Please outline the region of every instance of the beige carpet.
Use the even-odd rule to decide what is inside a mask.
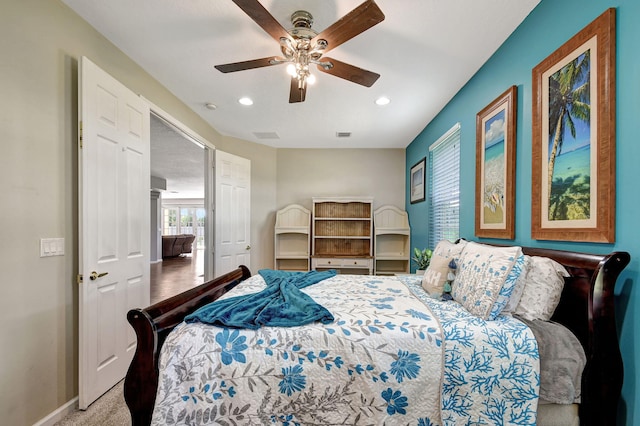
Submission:
[[[124,381],[121,381],[104,395],[88,407],[86,411],[77,410],[56,423],[56,426],[125,426],[130,426],[131,422],[130,415],[123,396],[123,387]]]

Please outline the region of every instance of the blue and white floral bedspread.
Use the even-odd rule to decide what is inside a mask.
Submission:
[[[339,275],[302,290],[334,314],[335,323],[325,325],[317,323],[291,328],[264,327],[257,330],[229,329],[200,324],[180,324],[168,337],[161,354],[159,384],[152,425],[191,424],[254,425],[263,424],[296,425],[321,425],[344,424],[373,425],[535,424],[535,409],[537,405],[537,349],[531,332],[517,320],[505,318],[492,323],[474,319],[457,305],[419,298],[419,283],[404,283],[393,277]],[[257,274],[225,296],[258,292],[266,286]]]

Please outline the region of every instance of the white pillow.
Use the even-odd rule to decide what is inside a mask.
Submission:
[[[515,288],[524,272],[525,262],[525,256],[521,254],[516,260],[511,270],[507,276],[503,285],[487,319],[492,320],[496,319],[502,312],[507,313],[511,312],[505,310],[506,306],[509,302]]]
[[[529,268],[530,262],[531,257],[527,255],[523,255],[524,261],[521,272],[516,282],[508,301],[502,311],[504,313],[513,313],[517,307],[522,295],[526,281],[527,272]]]
[[[563,266],[550,258],[535,256],[531,256],[529,267],[526,274],[525,284],[522,295],[516,308],[514,314],[528,320],[534,320],[539,319],[547,321],[551,318],[560,300],[564,284],[564,278],[570,275]]]
[[[497,316],[492,310],[502,288],[516,261],[523,254],[520,246],[504,247],[495,247],[472,242],[468,242],[463,250],[457,263],[456,277],[452,287],[452,297],[472,314],[484,320],[493,319]]]
[[[465,240],[461,240],[457,243],[453,243],[447,240],[441,240],[433,251],[433,255],[439,255],[446,258],[450,260],[452,259],[457,261],[468,242]]]
[[[431,297],[437,297],[442,296],[444,284],[446,281],[449,270],[449,266],[450,259],[439,254],[433,254],[431,258],[430,263],[423,276],[422,281],[422,287]]]
[[[438,297],[442,295],[443,291],[443,287],[449,271],[449,263],[452,259],[457,262],[467,242],[468,241],[462,239],[457,243],[453,243],[447,240],[440,240],[433,251],[429,267],[425,271],[422,280],[422,286],[429,295],[433,297]]]

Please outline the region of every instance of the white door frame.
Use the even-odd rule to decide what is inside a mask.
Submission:
[[[205,174],[205,198],[204,205],[206,213],[205,216],[205,238],[207,250],[204,266],[205,270],[205,282],[212,279],[216,276],[215,271],[215,255],[217,248],[215,245],[215,233],[216,223],[215,219],[216,215],[215,208],[215,193],[216,189],[215,182],[215,149],[206,149]]]
[[[214,197],[214,189],[212,183],[211,169],[210,165],[213,157],[213,152],[216,146],[204,138],[167,112],[147,99],[140,95],[149,105],[152,114],[170,126],[188,140],[202,147],[205,151],[205,186],[204,205],[206,210],[205,225],[205,241],[204,276],[204,281],[212,280],[214,276],[213,269],[213,263],[214,241],[213,236],[214,224],[212,210],[206,207],[213,205]]]

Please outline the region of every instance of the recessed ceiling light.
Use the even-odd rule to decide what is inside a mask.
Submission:
[[[244,98],[241,98],[237,101],[241,104],[247,106],[253,105],[253,100],[247,97],[242,97]]]
[[[218,108],[217,107],[215,104],[208,102],[210,103],[205,103],[205,107],[210,110],[214,110]]]
[[[375,103],[380,106],[382,106],[386,105],[390,103],[390,99],[384,96],[377,99],[376,99]]]

